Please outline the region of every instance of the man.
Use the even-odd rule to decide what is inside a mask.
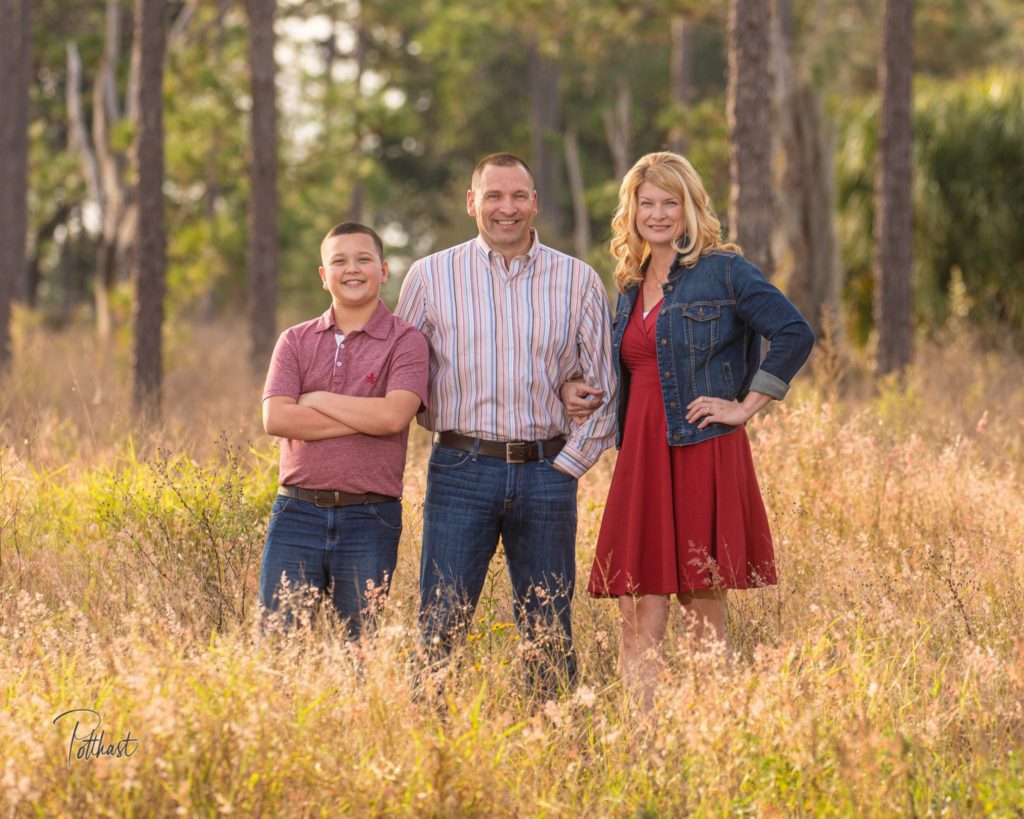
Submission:
[[[476,219],[478,237],[415,262],[405,278],[396,313],[423,331],[430,347],[430,403],[419,422],[434,433],[424,509],[420,617],[425,642],[435,658],[443,658],[470,623],[500,536],[507,560],[518,630],[532,650],[531,676],[544,694],[552,694],[559,683],[573,684],[576,671],[570,608],[574,590],[577,480],[614,440],[613,400],[606,401],[585,423],[570,427],[558,390],[568,378],[581,375],[591,385],[613,385],[607,296],[597,273],[583,262],[543,246],[531,224],[537,212],[537,194],[528,165],[510,153],[488,155],[474,169],[466,201],[468,214]]]
[[[400,499],[410,420],[426,400],[428,352],[424,338],[415,328],[393,316],[378,296],[388,273],[381,240],[373,230],[355,222],[335,226],[322,241],[319,276],[333,303],[319,318],[289,328],[278,338],[263,393],[263,417],[266,433],[281,437],[279,492],[272,508],[261,570],[260,601],[269,611],[279,608],[281,580],[328,594],[351,639],[360,637],[362,623],[374,601],[370,594],[385,595],[395,567],[402,524]]]

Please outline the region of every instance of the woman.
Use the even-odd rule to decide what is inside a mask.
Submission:
[[[722,243],[720,225],[698,174],[683,156],[663,151],[643,156],[622,180],[610,248],[617,261],[614,280],[620,293],[613,324],[613,346],[619,376],[617,444],[620,449],[599,536],[589,588],[592,597],[617,597],[622,621],[620,667],[624,680],[650,705],[672,595],[681,603],[696,638],[726,640],[724,591],[775,584],[776,577],[769,525],[755,475],[744,423],[772,400],[785,397],[789,383],[810,354],[814,334],[797,309],[732,244]],[[565,389],[567,410],[577,418],[588,415],[587,388]],[[762,362],[761,337],[772,343]]]

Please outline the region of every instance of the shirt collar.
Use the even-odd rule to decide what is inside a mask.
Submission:
[[[514,258],[521,258],[525,257],[528,265],[534,262],[540,252],[541,244],[539,239],[539,235],[536,229],[531,227],[530,231],[531,237],[531,244],[525,253]],[[478,248],[489,260],[492,254],[502,255],[493,249],[486,243],[481,235],[478,234],[475,241]]]
[[[326,309],[326,311],[315,321],[314,328],[316,332],[325,332],[331,330],[336,330],[333,312],[333,304]]]
[[[378,340],[387,339],[391,326],[389,319],[391,315],[383,300],[378,300],[377,307],[371,316],[360,330],[354,332],[363,332]],[[329,331],[342,332],[335,323],[332,305],[317,319],[314,328],[316,332],[325,332]]]

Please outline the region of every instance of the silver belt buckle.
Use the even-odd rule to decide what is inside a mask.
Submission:
[[[340,498],[338,490],[316,490],[315,494],[314,505],[319,508],[327,508],[338,507]],[[320,500],[321,493],[330,496],[332,502],[322,504]]]
[[[532,442],[517,441],[515,442],[506,442],[506,463],[519,464],[524,463],[527,459],[528,448]]]

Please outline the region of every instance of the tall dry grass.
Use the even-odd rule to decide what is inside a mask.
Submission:
[[[860,364],[826,343],[789,398],[750,425],[755,457],[774,529],[781,574],[779,587],[731,595],[729,628],[742,659],[732,668],[690,646],[678,621],[673,624],[655,722],[637,717],[615,677],[616,625],[612,604],[578,595],[574,613],[582,684],[558,702],[536,703],[524,692],[508,587],[497,559],[468,642],[439,699],[416,696],[415,588],[427,443],[421,431],[412,436],[399,567],[377,637],[350,647],[325,618],[287,635],[259,631],[253,612],[264,523],[275,486],[274,446],[258,429],[258,383],[246,371],[243,332],[184,327],[169,337],[166,420],[150,430],[130,430],[124,341],[100,348],[80,329],[54,335],[19,316],[16,370],[0,388],[0,804],[7,815],[653,815],[1019,815],[1024,799],[1024,475],[1024,365],[1012,356],[980,353],[967,342],[924,347],[904,382],[871,383]],[[69,759],[72,718],[53,719],[73,707],[98,711],[107,746],[130,735],[138,743],[131,758]],[[588,572],[614,457],[610,454],[580,483],[578,561],[581,578]]]

